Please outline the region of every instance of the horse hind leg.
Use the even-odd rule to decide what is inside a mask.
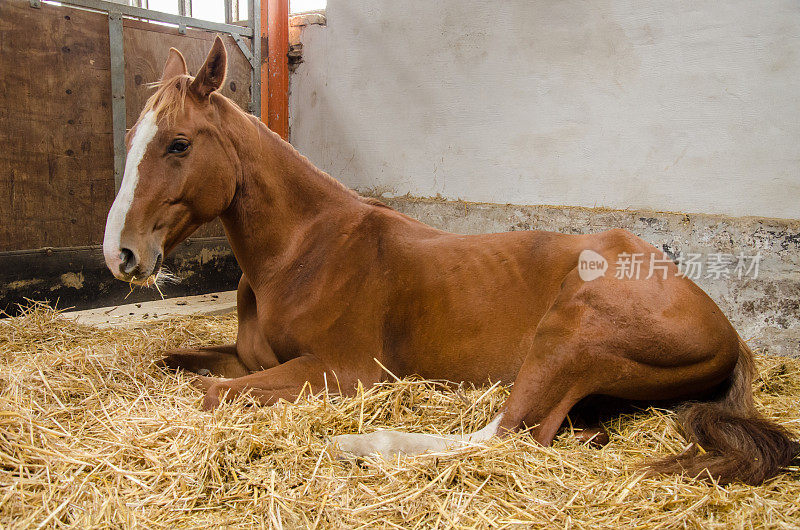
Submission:
[[[499,427],[499,435],[529,427],[535,439],[542,445],[550,445],[571,409],[584,398],[594,393],[596,387],[593,375],[601,368],[592,361],[592,346],[581,324],[583,309],[574,304],[570,297],[562,293],[539,324],[529,351],[517,376],[508,399],[503,408],[503,417]],[[591,434],[603,434],[598,431]]]
[[[622,414],[637,411],[634,401],[611,398],[606,396],[592,395],[584,399],[571,409],[568,416],[568,427],[571,428],[574,439],[579,443],[599,448],[607,445],[610,441],[610,435],[604,426],[605,422]]]
[[[333,442],[341,452],[357,455],[378,454],[388,457],[398,453],[413,455],[429,451],[439,451],[463,447],[520,429],[524,425],[534,427],[534,437],[544,445],[549,445],[573,405],[590,393],[585,390],[582,377],[576,378],[579,349],[572,339],[564,339],[562,331],[570,328],[565,324],[558,324],[556,316],[550,316],[551,323],[537,330],[531,349],[516,380],[510,396],[500,413],[484,428],[472,434],[442,436],[386,430],[363,435],[345,435],[334,437]]]
[[[386,457],[399,453],[412,454],[462,447],[519,429],[525,425],[534,427],[534,437],[544,445],[549,445],[572,407],[589,393],[582,384],[586,378],[576,377],[579,366],[577,361],[580,350],[572,337],[565,338],[563,331],[577,326],[576,322],[561,323],[568,315],[564,315],[564,311],[551,309],[534,337],[532,347],[518,375],[510,396],[500,413],[483,429],[471,434],[441,436],[385,430],[363,435],[345,435],[334,437],[333,442],[341,452],[357,455],[380,454]]]
[[[518,429],[525,425],[534,427],[534,436],[542,445],[549,445],[572,407],[586,395],[581,386],[571,379],[574,372],[568,360],[572,357],[564,354],[561,348],[537,349],[534,343],[535,352],[529,355],[514,385],[511,395],[501,411],[486,427],[473,433],[461,435],[434,435],[388,430],[382,430],[367,434],[335,436],[332,441],[338,451],[357,456],[377,454],[387,458],[399,453],[413,455],[431,451],[435,452],[466,447]]]
[[[532,426],[535,439],[544,445],[549,445],[572,407],[590,393],[585,377],[575,377],[579,370],[577,362],[580,350],[569,341],[559,344],[560,338],[538,330],[533,346],[516,380],[510,396],[500,413],[484,428],[473,433],[461,435],[432,435],[389,430],[382,430],[367,434],[335,436],[332,441],[335,447],[343,453],[359,456],[378,454],[388,458],[398,453],[413,455],[431,451],[441,451],[461,448],[518,430],[524,426]],[[608,435],[603,429],[588,431],[587,442],[596,443]]]
[[[499,426],[498,435],[528,427],[532,428],[532,434],[539,443],[546,446],[550,445],[573,406],[591,392],[582,378],[576,378],[575,366],[569,361],[574,357],[560,348],[544,350],[537,349],[531,352],[522,367],[509,397],[503,408],[503,416]]]
[[[544,445],[549,445],[573,405],[585,396],[578,385],[571,384],[555,387],[568,378],[568,371],[563,370],[566,366],[533,356],[526,362],[527,370],[535,377],[517,378],[511,396],[501,411],[488,425],[476,432],[460,435],[434,435],[388,430],[382,430],[367,434],[349,435],[340,435],[333,438],[334,447],[340,452],[357,456],[376,454],[388,458],[399,453],[409,455],[463,448],[518,429],[525,424],[533,426],[536,439]],[[591,434],[586,441],[592,442],[601,437],[605,431],[598,431]]]
[[[583,283],[574,272],[567,277],[558,298],[539,324],[529,353],[519,373],[504,409],[505,413],[500,430],[514,430],[526,426],[533,427],[533,435],[542,445],[550,444],[569,410],[585,397],[601,395],[625,400],[646,401],[694,399],[722,383],[732,370],[732,358],[737,342],[735,332],[709,300],[693,298],[690,289],[671,298],[676,300],[650,308],[661,285],[643,280],[618,281],[612,278],[603,278]],[[635,307],[649,307],[636,312]],[[695,319],[687,319],[685,315],[694,315]]]

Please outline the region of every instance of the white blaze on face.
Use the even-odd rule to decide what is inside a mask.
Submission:
[[[138,168],[149,144],[158,130],[155,113],[151,109],[141,119],[138,123],[127,155],[123,178],[120,189],[111,207],[107,220],[103,244],[103,250],[107,265],[115,274],[120,261],[120,239],[127,215],[132,203],[139,178]]]
[[[410,433],[398,431],[382,430],[367,434],[359,435],[342,435],[333,437],[333,442],[341,451],[357,456],[363,456],[377,454],[389,459],[399,453],[414,455],[430,451],[442,451],[461,448],[488,440],[496,435],[503,415],[501,412],[484,428],[471,434],[459,435],[445,435],[441,436],[418,433]]]

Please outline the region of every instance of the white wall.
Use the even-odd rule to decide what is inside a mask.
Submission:
[[[797,0],[577,1],[542,0],[399,2],[395,0],[328,0],[327,27],[309,26],[302,35],[304,61],[291,79],[291,141],[316,164],[352,187],[397,195],[432,196],[501,203],[589,206],[800,218],[800,4]]]

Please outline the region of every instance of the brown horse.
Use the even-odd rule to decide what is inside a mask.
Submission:
[[[753,372],[753,355],[714,302],[656,249],[623,229],[579,236],[537,231],[465,236],[435,230],[373,200],[360,197],[318,169],[263,124],[217,92],[226,74],[226,51],[218,38],[196,77],[189,76],[181,53],[172,49],[159,86],[127,138],[128,153],[122,187],[109,213],[104,244],[106,264],[117,278],[141,283],[157,274],[164,256],[202,224],[220,217],[243,274],[238,288],[238,336],[235,344],[169,352],[163,361],[167,366],[220,376],[197,378],[205,392],[205,410],[247,391],[262,404],[294,399],[307,384],[314,390],[335,387],[351,395],[359,382],[372,384],[391,374],[482,384],[490,380],[515,384],[502,412],[484,429],[471,435],[442,437],[388,431],[336,437],[340,449],[353,453],[416,453],[489,438],[530,426],[537,441],[550,445],[569,410],[585,396],[604,395],[629,400],[700,400],[684,410],[684,424],[689,436],[701,447],[658,463],[657,470],[698,474],[704,471],[716,478],[758,483],[774,475],[791,460],[797,449],[781,427],[757,415],[750,388]],[[666,263],[647,278],[621,277],[579,265],[586,251],[596,264],[623,255],[651,255]]]

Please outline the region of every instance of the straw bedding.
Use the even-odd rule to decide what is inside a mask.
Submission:
[[[365,527],[611,527],[796,528],[800,526],[800,471],[797,466],[760,488],[735,484],[725,487],[678,476],[643,478],[641,463],[684,448],[670,412],[650,409],[609,422],[611,443],[601,450],[577,444],[566,431],[550,449],[536,446],[526,434],[461,451],[395,460],[338,461],[325,452],[327,436],[386,427],[433,433],[469,431],[483,427],[501,405],[509,390],[501,387],[445,389],[431,382],[408,380],[368,388],[350,400],[324,394],[266,408],[251,407],[245,398],[209,414],[199,410],[201,396],[185,375],[164,372],[152,364],[166,348],[232,342],[236,327],[235,316],[183,318],[130,329],[100,330],[78,325],[41,306],[0,324],[0,525],[6,527],[64,526],[153,528],[226,526],[346,528]],[[797,433],[800,390],[800,359],[758,357],[761,378],[756,381],[757,400],[763,411]]]

